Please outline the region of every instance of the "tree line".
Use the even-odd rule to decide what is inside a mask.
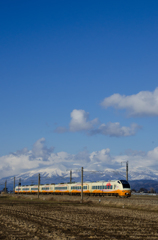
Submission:
[[[150,190],[148,190],[145,188],[141,188],[137,191],[134,189],[130,190],[134,192],[138,192],[141,193],[139,192],[148,193],[156,193],[156,190],[152,187],[151,186]]]

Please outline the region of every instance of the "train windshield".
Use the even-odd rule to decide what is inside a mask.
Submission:
[[[129,183],[125,180],[120,180],[121,184],[122,182],[123,188],[130,188],[130,187]]]

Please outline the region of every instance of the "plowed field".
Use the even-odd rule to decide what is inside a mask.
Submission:
[[[154,239],[158,239],[158,211],[139,210],[127,209],[124,205],[118,208],[110,207],[106,205],[92,202],[94,201],[85,202],[81,205],[79,201],[67,201],[63,202],[58,200],[50,200],[18,199],[5,197],[7,198],[0,198],[0,239],[67,239],[140,239]]]

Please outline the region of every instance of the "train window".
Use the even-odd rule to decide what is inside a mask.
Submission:
[[[71,189],[73,190],[77,190],[81,189],[81,186],[72,186]],[[64,189],[68,189],[66,188],[68,187],[64,188]]]
[[[42,187],[42,190],[49,190],[49,187]]]
[[[123,188],[130,188],[130,186],[127,182],[127,184],[123,184]]]
[[[31,191],[35,191],[39,189],[37,188],[31,188]]]
[[[26,191],[30,190],[28,189],[30,188],[24,188],[21,190]]]
[[[114,185],[114,190],[116,187],[116,185]]]
[[[67,187],[55,187],[55,190],[67,190]],[[72,188],[71,187],[71,189],[72,189]]]

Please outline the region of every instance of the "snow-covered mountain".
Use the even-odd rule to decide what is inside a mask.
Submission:
[[[24,185],[37,184],[38,182],[38,175],[40,172],[41,184],[52,183],[70,182],[70,169],[65,169],[67,168],[62,165],[55,165],[48,167],[24,172],[24,173],[19,174],[15,177],[16,181],[16,185],[18,184],[19,180],[21,180],[21,184]],[[108,168],[103,171],[97,171],[91,169],[91,170],[85,168],[84,171],[84,181],[97,181],[104,180],[106,181],[116,179],[124,179],[126,178],[125,167],[124,169],[120,168],[116,170]],[[158,173],[157,171],[145,170],[137,170],[133,171],[129,171],[129,180],[130,182],[134,180],[151,180],[158,181]],[[72,181],[79,182],[81,181],[81,167],[76,165],[76,169],[72,169]],[[11,177],[3,178],[0,180],[1,184],[3,184],[7,179],[7,185],[9,189],[13,189],[14,176],[9,176]],[[2,186],[3,189],[3,185],[0,186]]]

